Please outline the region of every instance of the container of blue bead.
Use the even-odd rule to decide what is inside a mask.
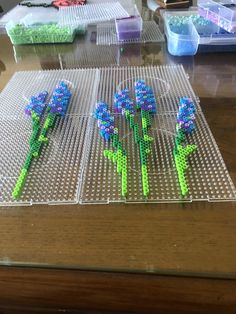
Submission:
[[[13,45],[33,44],[52,43],[72,43],[75,37],[76,31],[73,27],[69,26],[62,26],[55,23],[44,24],[26,25],[23,23],[16,23],[12,21],[7,23],[6,28],[7,33]]]
[[[165,31],[167,38],[167,45],[169,53],[173,55],[178,56],[194,55],[197,53],[200,37],[191,19],[185,19],[181,17],[175,18],[172,16],[168,16],[165,20]]]
[[[199,15],[195,9],[194,11],[177,11],[167,12],[163,14],[165,25],[165,31],[167,39],[169,53],[176,56],[194,55],[198,52],[215,52],[236,51],[236,34],[229,33],[211,21]]]

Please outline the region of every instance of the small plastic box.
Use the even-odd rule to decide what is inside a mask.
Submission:
[[[121,41],[136,39],[140,39],[141,37],[142,30],[143,26],[143,22],[141,17],[139,16],[135,16],[128,18],[118,19],[115,21],[116,27],[116,31],[118,40]]]
[[[213,52],[236,51],[236,34],[229,33],[212,22],[199,15],[197,11],[167,11],[163,15],[165,26],[165,31],[167,39],[167,45],[169,53],[176,56],[194,55],[198,52]]]
[[[236,0],[229,0],[221,1],[221,3],[218,3],[214,1],[210,0],[206,1],[207,0],[198,0],[198,14],[208,19],[222,28],[229,32],[234,33],[236,32]]]
[[[7,33],[11,40],[12,44],[16,45],[29,44],[54,43],[69,43],[73,42],[75,35],[76,31],[74,27],[70,26],[62,26],[58,24],[58,16],[54,14],[53,15],[37,14],[28,14],[18,22],[11,21],[7,23],[6,28]]]

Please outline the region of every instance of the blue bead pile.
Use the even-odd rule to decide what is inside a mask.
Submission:
[[[46,106],[46,103],[45,102],[48,95],[48,93],[47,91],[43,91],[35,96],[32,96],[31,95],[29,104],[26,105],[25,109],[25,113],[30,116],[34,113],[38,115],[40,118],[43,114]]]
[[[206,27],[207,26],[212,25],[212,22],[198,15],[187,15],[183,16],[179,15],[180,16],[170,16],[168,20],[169,25],[171,29],[174,33],[185,35],[188,35],[189,31],[188,30],[188,25],[189,21],[192,21],[195,26],[202,26]]]
[[[152,88],[146,85],[144,80],[137,80],[135,83],[135,90],[136,98],[136,102],[140,107],[140,109],[144,111],[148,111],[151,113],[156,113],[156,103],[154,95]]]
[[[54,90],[53,93],[52,97],[48,106],[50,113],[55,113],[61,116],[64,116],[67,110],[71,96],[71,93],[66,83],[62,81],[61,81]]]
[[[104,102],[100,102],[96,104],[95,116],[98,121],[97,122],[98,126],[100,130],[100,134],[106,141],[110,140],[111,136],[111,135],[115,133],[114,121],[114,117],[113,117],[108,109],[108,105]]]
[[[134,112],[134,101],[130,99],[129,94],[129,89],[125,89],[115,93],[114,98],[114,109],[116,113],[122,113],[123,116],[127,110],[128,111],[133,114]]]
[[[185,97],[180,98],[179,109],[177,116],[177,128],[179,129],[181,129],[185,132],[183,133],[191,134],[195,128],[195,124],[194,119],[195,121],[195,115],[196,109],[191,98],[185,96]]]

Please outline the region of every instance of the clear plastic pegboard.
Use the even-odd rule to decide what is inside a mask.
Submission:
[[[100,66],[105,66],[109,63],[109,66],[117,66],[119,62],[119,52],[116,46],[109,47],[101,46],[100,47],[93,44],[88,44],[83,46],[78,45],[75,50],[68,53],[62,56],[62,61],[66,68],[74,68],[78,67],[89,68],[97,68],[97,63],[99,59]],[[125,60],[127,65],[128,61]],[[106,58],[103,57],[106,56]]]
[[[101,139],[95,120],[90,126],[93,130],[91,148],[85,169],[81,199],[82,203],[98,203],[125,202],[129,203],[150,202],[177,202],[181,201],[186,202],[205,200],[210,201],[232,200],[236,199],[235,189],[221,156],[204,118],[202,113],[198,113],[196,117],[197,122],[196,131],[193,136],[188,138],[188,144],[197,144],[198,150],[189,159],[189,168],[187,172],[187,179],[190,193],[186,197],[181,196],[181,192],[178,182],[178,178],[173,157],[173,152],[175,140],[175,133],[176,115],[170,113],[156,115],[153,119],[150,134],[154,139],[152,145],[152,151],[149,157],[148,163],[149,185],[150,192],[148,198],[144,198],[142,192],[142,184],[140,163],[139,156],[139,148],[134,142],[133,135],[126,120],[121,116],[115,117],[116,125],[119,129],[119,133],[122,144],[128,153],[128,195],[126,199],[121,196],[121,180],[120,176],[116,171],[116,166],[103,155],[103,149],[113,148]]]
[[[108,3],[112,3],[119,2],[126,11],[129,11],[129,9],[135,10],[130,12],[130,15],[134,15],[134,13],[137,13],[136,0],[87,0],[86,4],[93,4]]]
[[[121,176],[117,173],[115,165],[103,155],[104,149],[112,148],[110,143],[105,142],[100,136],[96,120],[91,120],[89,130],[90,147],[85,160],[83,178],[81,189],[80,201],[84,204],[122,202],[128,203],[151,202],[188,202],[200,200],[217,201],[236,200],[236,193],[234,185],[229,175],[220,153],[199,105],[199,101],[192,89],[187,76],[182,66],[163,66],[159,67],[131,67],[115,69],[107,68],[101,70],[101,77],[99,85],[97,101],[107,101],[112,111],[113,96],[116,91],[126,87],[133,91],[134,83],[137,79],[143,78],[148,86],[152,86],[158,105],[158,114],[153,116],[150,134],[154,139],[150,156],[148,160],[148,169],[150,193],[147,198],[143,198],[139,148],[135,143],[128,123],[122,115],[115,115],[115,125],[119,130],[119,137],[128,157],[128,194],[126,198],[121,196]],[[173,156],[176,128],[176,113],[178,109],[179,97],[186,95],[192,98],[197,108],[196,121],[196,130],[192,136],[188,136],[187,140],[188,144],[195,144],[199,147],[196,152],[189,157],[189,168],[186,174],[190,192],[184,198],[181,194]]]
[[[0,166],[0,205],[28,205],[42,203],[56,204],[77,203],[83,160],[83,156],[88,120],[91,119],[90,114],[96,100],[98,83],[100,74],[99,70],[68,70],[21,72],[16,73],[5,88],[0,95],[0,149],[1,153]],[[25,117],[24,108],[31,96],[36,94],[46,89],[51,97],[54,87],[62,80],[66,82],[72,91],[72,98],[65,118],[57,118],[54,128],[50,129],[48,136],[49,140],[48,144],[44,146],[39,158],[33,161],[23,189],[20,197],[16,202],[12,197],[12,192],[29,149],[29,140],[32,132],[31,119]]]
[[[59,12],[59,25],[74,25],[89,24],[107,21],[118,18],[124,18],[129,16],[128,12],[127,12],[119,2],[109,3],[86,4],[88,5],[80,6],[60,7]]]
[[[192,89],[187,76],[182,66],[161,66],[159,67],[111,67],[96,69],[63,70],[22,72],[16,73],[0,95],[0,132],[1,136],[0,145],[1,154],[0,167],[0,205],[27,205],[44,203],[49,204],[65,204],[72,203],[91,204],[117,202],[188,202],[196,200],[221,201],[236,199],[236,192],[218,148],[203,115],[199,102]],[[103,156],[103,150],[110,146],[100,137],[96,121],[93,115],[96,102],[102,100],[112,106],[113,96],[116,91],[125,87],[133,89],[135,79],[144,79],[153,89],[158,105],[158,112],[152,119],[152,126],[149,134],[155,138],[152,144],[152,151],[148,160],[148,166],[150,193],[146,200],[142,194],[139,154],[127,121],[120,115],[115,115],[115,123],[120,131],[119,135],[128,155],[128,194],[126,198],[121,197],[121,187],[120,176],[111,162]],[[42,153],[37,161],[33,162],[20,199],[13,201],[11,194],[29,147],[28,143],[31,133],[31,121],[24,116],[23,110],[30,96],[36,94],[45,88],[51,95],[55,85],[61,80],[66,81],[72,90],[72,99],[66,116],[57,120],[54,128],[50,130],[48,145],[43,147]],[[190,193],[185,197],[181,196],[178,180],[173,158],[173,152],[175,133],[176,114],[178,107],[179,98],[186,95],[192,98],[197,108],[196,121],[196,130],[192,136],[187,139],[188,143],[198,145],[198,150],[190,156],[187,177]]]
[[[86,4],[96,4],[107,3],[114,4],[115,2],[119,2],[122,6],[128,13],[130,16],[139,15],[139,13],[138,9],[136,5],[136,1],[134,0],[87,0]]]
[[[153,21],[144,21],[143,24],[143,30],[139,39],[134,39],[119,41],[117,37],[116,31],[116,27],[114,23],[106,23],[97,25],[97,37],[96,44],[99,45],[118,45],[127,43],[137,43],[158,42],[163,42],[164,40],[164,36],[161,32],[158,25]]]

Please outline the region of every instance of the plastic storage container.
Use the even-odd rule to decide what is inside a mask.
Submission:
[[[9,22],[6,27],[7,33],[11,40],[12,44],[17,45],[25,44],[56,43],[69,43],[73,42],[75,35],[75,31],[73,28],[66,26],[63,27],[56,24],[41,25],[33,26],[26,26],[22,24],[11,22]]]
[[[213,52],[236,51],[236,34],[229,33],[212,22],[198,15],[197,11],[170,11],[163,14],[165,26],[165,31],[167,39],[167,44],[169,53],[176,56],[194,55],[198,52]]]
[[[198,0],[198,13],[202,16],[216,24],[222,28],[229,32],[235,33],[236,31],[236,0],[229,0],[221,1],[221,3],[218,3],[214,1]]]
[[[164,13],[165,25],[165,31],[167,38],[167,42],[168,50],[170,54],[179,56],[188,55],[192,55],[196,54],[198,48],[200,37],[191,19],[187,19],[180,21],[175,21],[173,14]]]
[[[55,15],[55,16],[59,15],[57,9],[53,7],[47,7],[49,8],[41,7],[29,7],[18,5],[11,10],[5,14],[0,18],[0,29],[5,29],[6,26],[8,22],[12,21],[16,22],[20,22],[21,19],[28,15],[32,14],[36,17],[43,14],[46,19],[47,14],[51,16]]]
[[[133,17],[121,19],[117,19],[116,22],[115,20],[117,37],[119,41],[130,40],[135,39],[139,39],[141,38],[141,34],[143,27],[143,22],[141,17],[139,16],[135,16]]]
[[[58,24],[59,18],[59,14],[53,14],[31,13],[33,14],[28,14],[18,22],[11,21],[7,23],[6,28],[7,33],[11,40],[14,45],[28,44],[45,43],[69,43],[73,42],[75,35],[76,31],[74,27],[70,26],[62,26]]]

